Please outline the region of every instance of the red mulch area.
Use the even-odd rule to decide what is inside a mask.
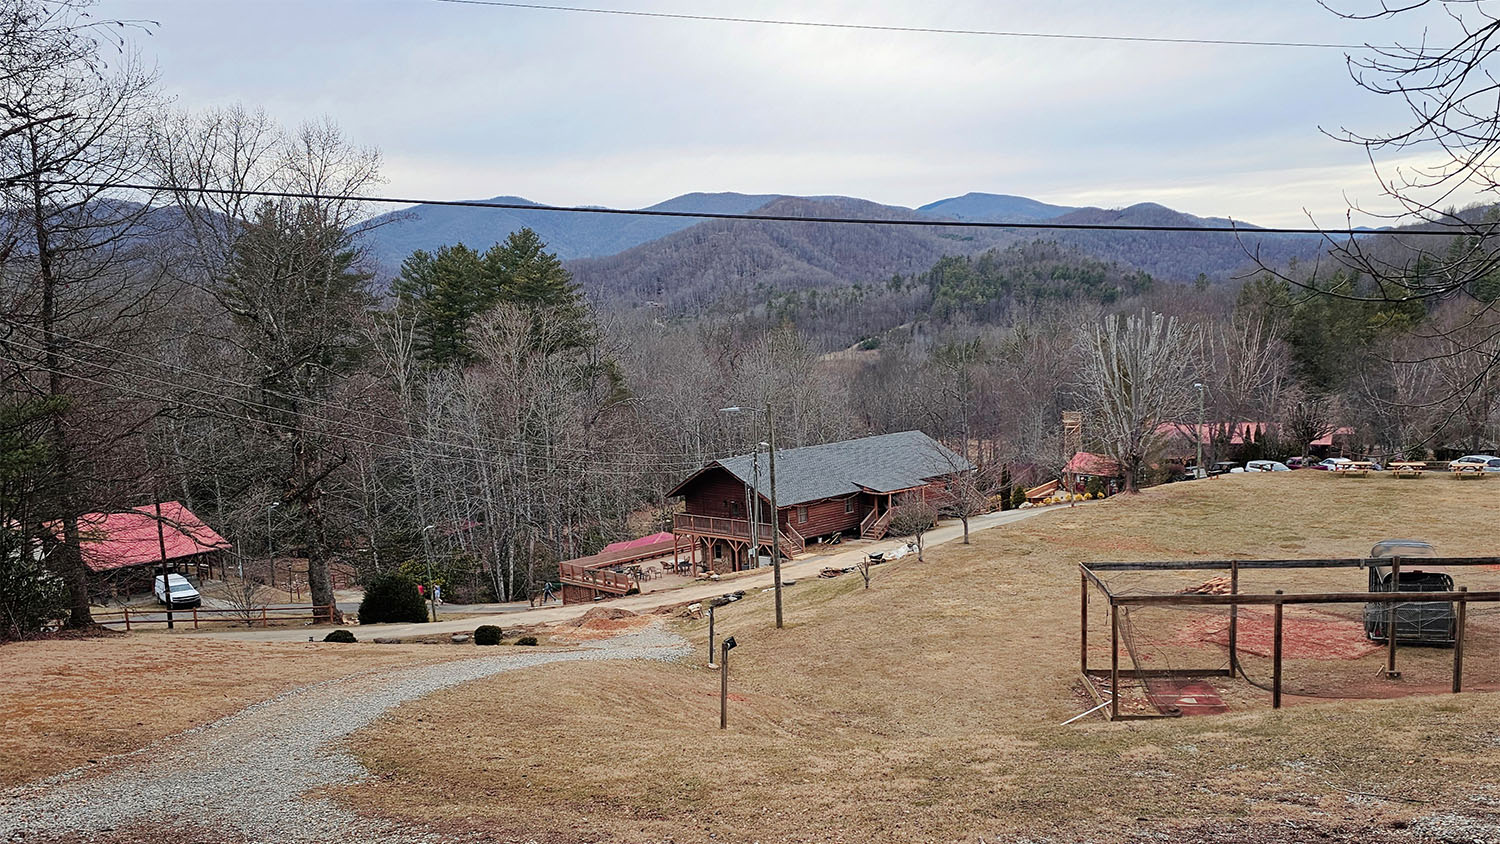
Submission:
[[[1320,613],[1316,611],[1287,608],[1283,620],[1283,659],[1358,659],[1382,649],[1380,645],[1365,638],[1362,622],[1356,619]],[[1243,653],[1271,657],[1273,648],[1273,613],[1258,609],[1240,608],[1236,648]],[[1202,617],[1180,629],[1174,644],[1183,645],[1201,645],[1212,644],[1228,648],[1228,617]]]
[[[1201,680],[1152,679],[1148,683],[1148,697],[1153,705],[1162,713],[1177,711],[1183,716],[1221,714],[1229,710],[1213,685]]]

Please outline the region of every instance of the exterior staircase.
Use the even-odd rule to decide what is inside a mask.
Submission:
[[[882,514],[872,510],[860,524],[860,534],[862,539],[877,540],[883,538],[887,531],[894,511],[889,509]]]

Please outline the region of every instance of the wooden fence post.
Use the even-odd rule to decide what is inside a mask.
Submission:
[[[1462,688],[1462,672],[1463,654],[1466,620],[1466,610],[1467,602],[1466,598],[1461,598],[1457,603],[1457,610],[1456,614],[1453,665],[1452,692],[1459,693]],[[1464,586],[1459,588],[1459,592],[1468,592],[1468,586]]]
[[[1398,602],[1393,600],[1388,603],[1387,616],[1387,662],[1385,674],[1388,680],[1400,676],[1396,668],[1397,632],[1397,614]],[[1390,591],[1394,593],[1400,591],[1400,557],[1392,557],[1391,585]]]
[[[128,605],[124,609],[124,614],[125,628],[128,633],[131,629],[130,614]]]
[[[267,608],[263,605],[261,609],[262,619],[262,627],[264,628],[268,627]]]
[[[193,625],[195,630],[199,628],[199,623],[198,612],[199,608],[195,606],[191,609],[193,609]]]
[[[1080,672],[1086,674],[1088,670],[1088,581],[1086,575],[1080,572],[1081,589],[1080,594]]]
[[[1111,598],[1110,602],[1111,626],[1111,692],[1110,720],[1117,720],[1119,716],[1119,700],[1120,696],[1119,679],[1119,638],[1118,634],[1119,608]]]
[[[1282,691],[1283,621],[1283,604],[1279,601],[1273,605],[1274,630],[1273,635],[1273,683],[1272,687],[1273,701],[1273,708],[1279,709],[1281,705]],[[1281,595],[1283,590],[1276,590],[1274,594]]]
[[[1234,677],[1236,673],[1237,657],[1237,623],[1238,607],[1237,603],[1231,603],[1228,633],[1228,645],[1230,664],[1227,672],[1229,677]],[[1237,595],[1239,574],[1238,560],[1232,560],[1230,566],[1230,595]]]

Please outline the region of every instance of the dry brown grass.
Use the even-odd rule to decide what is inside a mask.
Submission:
[[[45,777],[109,755],[141,748],[160,738],[219,718],[293,687],[371,669],[473,655],[423,647],[316,644],[256,644],[203,640],[159,635],[23,642],[0,647],[0,787]]]
[[[692,664],[563,663],[459,687],[402,707],[356,738],[356,750],[380,778],[344,793],[362,811],[502,834],[552,830],[555,840],[884,841],[968,841],[1008,834],[1076,833],[1114,841],[1129,827],[1294,820],[1357,832],[1441,807],[1475,808],[1468,798],[1500,799],[1499,698],[1490,694],[1308,703],[1272,713],[1264,694],[1243,684],[1228,715],[1112,724],[1092,720],[1059,727],[1086,704],[1077,679],[1077,562],[1087,559],[1361,555],[1380,537],[1416,535],[1450,554],[1500,554],[1487,529],[1500,515],[1500,495],[1449,480],[1335,479],[1321,473],[1300,472],[1174,485],[977,534],[973,546],[948,545],[875,571],[870,591],[854,576],[800,583],[787,592],[789,627],[772,630],[769,596],[756,594],[720,613],[719,630],[742,643],[734,654],[730,730],[717,730],[717,673],[702,668],[706,622],[683,626],[695,645]]]

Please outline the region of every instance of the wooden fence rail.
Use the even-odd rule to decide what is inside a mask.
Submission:
[[[332,618],[336,608],[331,605],[270,605],[247,609],[197,607],[171,611],[174,623],[190,624],[198,630],[201,623],[227,620],[251,626],[268,627],[272,621],[296,621],[304,619],[311,623]],[[167,624],[167,610],[163,608],[135,608],[125,607],[116,611],[97,611],[93,613],[95,622],[101,625],[123,625],[124,630],[130,631],[137,627]]]

